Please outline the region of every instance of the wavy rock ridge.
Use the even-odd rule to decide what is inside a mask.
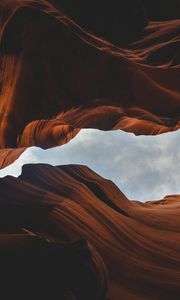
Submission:
[[[66,143],[79,132],[80,128],[98,128],[104,130],[113,130],[120,129],[138,134],[156,134],[179,129],[180,125],[180,91],[179,72],[180,58],[179,52],[180,40],[180,20],[176,20],[157,22],[149,22],[139,40],[127,46],[127,49],[120,48],[86,31],[71,19],[63,14],[56,1],[30,0],[17,1],[3,0],[0,4],[1,23],[0,40],[0,51],[2,66],[1,77],[0,116],[0,145],[1,149],[20,148],[14,153],[9,150],[1,150],[2,156],[7,156],[1,160],[0,165],[4,167],[21,154],[24,148],[34,145],[47,148]],[[146,23],[142,19],[141,32]]]
[[[39,274],[43,273],[45,260],[51,275],[45,279],[50,282],[43,291],[41,278],[39,284],[39,291],[47,293],[54,286],[54,293],[62,299],[98,299],[125,300],[129,299],[138,300],[142,299],[155,300],[178,300],[180,295],[180,255],[179,251],[180,245],[180,221],[179,217],[180,209],[180,195],[168,196],[159,201],[143,203],[128,200],[125,196],[112,182],[101,177],[85,166],[74,165],[55,167],[43,164],[24,165],[22,174],[18,179],[10,176],[0,179],[1,230],[7,234],[0,234],[0,251],[3,251],[2,245],[8,249],[1,257],[13,260],[13,252],[9,249],[16,249],[18,254],[24,253],[23,260],[31,258],[33,262],[39,261],[39,247],[42,254],[39,264],[28,265],[29,270]],[[58,268],[59,276],[55,281],[52,266],[53,261],[53,267]],[[82,239],[88,242],[75,242]],[[32,284],[31,292],[35,292]]]

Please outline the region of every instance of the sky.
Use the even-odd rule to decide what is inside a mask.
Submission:
[[[166,195],[175,194],[180,194],[180,153],[179,149],[180,141],[180,130],[175,132],[167,133],[156,136],[138,136],[118,130],[117,131],[105,132],[93,129],[83,129],[78,135],[67,144],[46,150],[35,147],[31,147],[22,154],[20,158],[11,165],[0,171],[0,177],[8,175],[18,176],[21,172],[22,165],[28,163],[46,163],[54,165],[77,164],[86,165],[102,176],[112,180],[129,199],[143,201],[161,199]]]

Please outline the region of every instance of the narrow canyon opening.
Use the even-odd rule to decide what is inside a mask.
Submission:
[[[158,200],[167,195],[179,193],[180,171],[180,152],[177,150],[180,143],[180,131],[166,133],[156,136],[136,136],[133,134],[124,132],[119,130],[108,132],[92,129],[82,129],[78,135],[66,144],[46,150],[36,147],[29,147],[14,163],[0,171],[0,178],[7,175],[20,176],[23,164],[42,163],[50,164],[56,166],[74,164],[86,165],[100,175],[113,181],[128,198],[134,200],[138,199],[143,202],[149,200]]]

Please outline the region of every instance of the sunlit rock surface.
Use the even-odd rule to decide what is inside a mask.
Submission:
[[[104,130],[112,130],[121,129],[126,131],[133,132],[137,135],[144,134],[154,135],[169,131],[177,130],[180,126],[179,120],[180,112],[180,73],[179,68],[180,58],[179,54],[180,40],[180,20],[149,22],[138,40],[132,44],[128,45],[126,49],[120,48],[84,30],[68,17],[63,14],[61,9],[48,1],[29,0],[17,1],[3,0],[0,4],[1,23],[0,42],[0,48],[2,64],[0,109],[1,113],[0,124],[0,148],[20,148],[34,145],[47,148],[66,143],[79,132],[80,128],[98,128]],[[7,158],[1,162],[1,167],[8,165],[16,156],[11,152]]]
[[[45,149],[66,143],[83,128],[97,128],[103,130],[113,130],[120,129],[140,135],[153,135],[180,129],[180,20],[149,21],[140,12],[142,22],[139,29],[136,15],[128,20],[130,25],[132,20],[138,37],[131,36],[125,43],[134,41],[124,47],[124,42],[107,41],[101,32],[93,32],[64,14],[57,1],[33,0],[1,0],[0,5],[1,24],[0,29],[0,53],[1,65],[0,88],[0,168],[6,166],[14,161],[28,146],[38,146]],[[137,201],[129,201],[112,182],[105,180],[86,167],[82,166],[68,166],[54,167],[46,165],[25,166],[21,178],[6,177],[0,180],[0,231],[0,251],[2,286],[8,296],[13,289],[13,297],[25,299],[21,293],[24,287],[28,296],[41,298],[48,296],[52,299],[58,295],[60,299],[83,300],[102,300],[107,298],[113,300],[180,300],[180,240],[179,195],[167,196],[162,200],[143,204]]]
[[[74,165],[55,167],[43,164],[24,165],[22,174],[18,179],[10,176],[0,179],[1,231],[6,231],[6,235],[0,235],[1,252],[4,246],[9,252],[2,254],[13,261],[14,249],[19,253],[23,252],[23,259],[31,257],[36,261],[41,250],[43,255],[38,265],[33,265],[34,272],[43,272],[44,267],[52,268],[50,279],[50,284],[53,284],[53,270],[59,266],[60,282],[56,276],[56,295],[66,288],[74,294],[77,300],[82,299],[104,299],[105,294],[112,300],[127,299],[178,300],[180,293],[179,283],[180,279],[180,217],[180,195],[167,196],[161,201],[143,203],[128,200],[124,194],[110,181],[101,177],[85,166]],[[82,239],[86,240],[90,248],[81,242],[74,245],[68,244]],[[83,263],[84,268],[80,274],[78,270],[79,260]],[[20,235],[12,235],[15,230]],[[109,284],[107,293],[107,277]],[[55,257],[50,255],[55,252]],[[88,255],[82,253],[88,251]],[[53,261],[53,267],[49,265]],[[39,264],[43,266],[42,271]],[[67,245],[64,249],[62,245]]]

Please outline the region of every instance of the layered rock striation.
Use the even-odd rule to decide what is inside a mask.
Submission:
[[[27,260],[28,268],[32,271],[29,261],[30,258],[37,262],[39,256],[42,252],[42,258],[38,264],[33,265],[34,272],[43,273],[44,267],[50,268],[51,272],[46,274],[46,280],[50,280],[50,286],[53,286],[55,277],[56,296],[71,292],[77,300],[82,299],[104,299],[108,297],[112,300],[127,299],[178,300],[180,293],[180,255],[179,251],[180,245],[180,221],[179,216],[180,206],[179,195],[166,196],[163,200],[143,203],[128,200],[124,194],[109,180],[103,178],[85,166],[74,165],[55,167],[43,164],[35,164],[23,166],[22,174],[18,179],[10,176],[0,179],[1,232],[0,237],[0,251],[6,249],[5,253],[0,257],[13,260],[15,250],[20,257],[23,251],[23,259]],[[53,273],[57,267],[59,271],[59,277]],[[40,277],[40,287],[44,293],[42,282]],[[12,272],[16,273],[16,269]]]
[[[1,149],[10,148],[19,148],[19,155],[23,148],[35,145],[43,148],[47,148],[66,143],[78,133],[81,128],[98,128],[104,130],[113,130],[120,129],[137,134],[153,135],[179,129],[180,105],[180,73],[179,69],[180,59],[179,51],[180,43],[180,20],[158,21],[148,22],[142,13],[140,37],[123,48],[105,40],[103,33],[95,36],[94,32],[89,32],[82,27],[82,22],[78,24],[66,14],[55,1],[31,0],[15,1],[5,0],[0,3],[1,24],[0,41],[1,69],[0,124],[0,145]],[[132,19],[126,8],[124,12],[130,25],[133,22],[136,28],[138,12]],[[8,164],[8,159],[0,162],[2,167]],[[10,156],[9,161],[11,163],[13,154],[8,150]]]

